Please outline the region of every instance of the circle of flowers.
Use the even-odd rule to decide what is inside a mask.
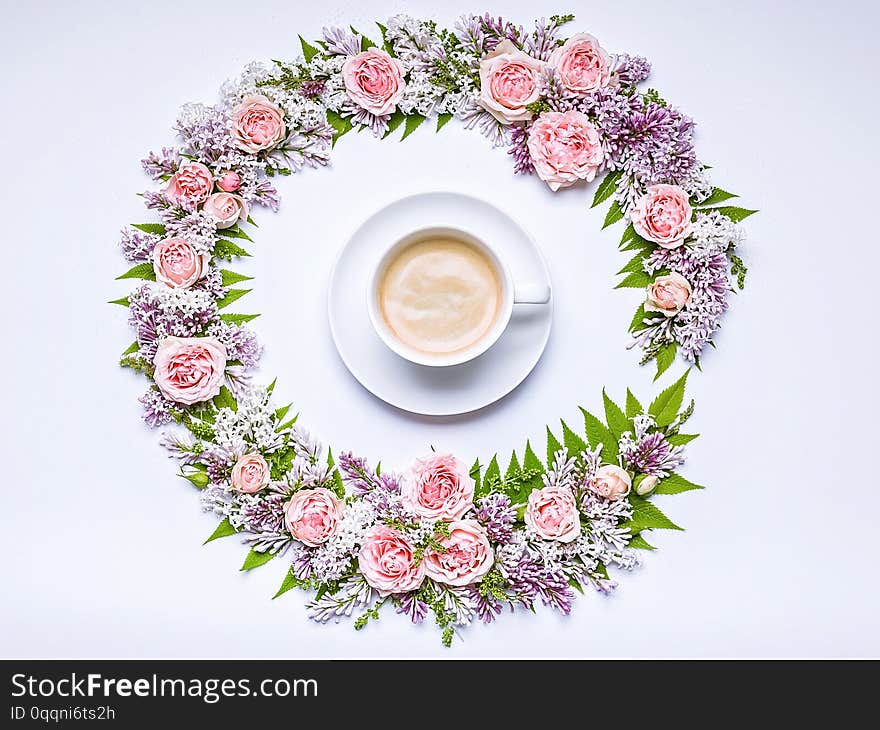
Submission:
[[[248,323],[258,315],[231,313],[230,306],[250,290],[239,286],[250,279],[226,266],[249,254],[254,207],[280,208],[275,178],[328,164],[332,147],[348,131],[365,128],[384,140],[403,126],[402,140],[435,116],[437,132],[454,117],[485,134],[495,146],[507,145],[517,174],[535,174],[554,190],[603,178],[595,185],[592,206],[611,201],[602,228],[624,221],[620,250],[632,252],[619,287],[644,289],[645,296],[629,327],[634,341],[662,375],[678,355],[695,364],[719,325],[734,286],[743,287],[746,269],[735,251],[742,238],[739,222],[755,211],[723,203],[736,196],[712,185],[693,148],[693,122],[651,90],[639,90],[651,67],[644,57],[609,53],[587,32],[565,37],[561,30],[574,16],[554,16],[527,29],[488,15],[463,17],[451,30],[403,15],[379,25],[381,45],[354,29],[328,28],[315,44],[300,38],[301,54],[292,61],[248,64],[238,79],[223,86],[217,105],[184,105],[175,128],[181,143],[142,160],[145,171],[161,185],[142,196],[159,220],[125,227],[120,246],[133,267],[119,278],[144,280],[129,296],[113,301],[126,307],[137,338],[122,355],[121,364],[144,374],[152,383],[140,400],[149,426],[182,425],[162,435],[163,444],[180,464],[180,474],[201,491],[202,506],[223,518],[207,541],[238,534],[250,549],[241,570],[251,570],[283,556],[289,567],[276,597],[296,587],[312,591],[308,615],[321,622],[359,612],[354,626],[361,629],[387,603],[418,624],[431,612],[447,646],[459,626],[495,620],[505,606],[533,608],[539,602],[568,614],[576,591],[589,584],[604,594],[616,586],[607,569],[635,567],[637,551],[653,549],[643,535],[651,529],[679,529],[649,498],[702,488],[675,472],[684,462],[684,446],[696,437],[680,430],[694,408],[683,396],[688,372],[644,407],[628,389],[622,407],[603,392],[603,419],[582,408],[583,429],[561,422],[560,438],[548,428],[545,460],[527,443],[502,469],[496,456],[468,467],[452,454],[434,454],[417,460],[402,474],[382,471],[349,452],[334,458],[283,408],[272,405],[273,384],[263,388],[249,378],[262,349]]]

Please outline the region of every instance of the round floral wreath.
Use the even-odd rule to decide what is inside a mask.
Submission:
[[[588,584],[605,593],[615,586],[607,567],[633,568],[638,549],[651,549],[645,530],[680,529],[647,498],[701,488],[676,473],[692,435],[680,431],[694,407],[683,398],[687,372],[644,408],[629,390],[622,408],[603,392],[604,420],[584,410],[581,434],[561,422],[561,441],[548,427],[546,463],[526,444],[503,471],[496,457],[468,468],[453,455],[433,454],[415,461],[405,474],[385,473],[347,452],[334,459],[282,408],[270,404],[273,389],[249,382],[262,349],[246,324],[257,315],[229,313],[229,306],[250,290],[235,287],[248,278],[222,265],[248,255],[250,212],[257,204],[277,211],[280,200],[272,178],[327,164],[334,143],[351,129],[366,127],[383,139],[403,125],[403,139],[434,115],[438,132],[453,116],[509,148],[517,174],[535,174],[554,190],[605,175],[594,192],[593,206],[612,200],[603,227],[626,220],[620,248],[633,253],[619,285],[646,291],[629,331],[661,375],[679,354],[694,364],[719,325],[735,280],[742,289],[746,269],[734,251],[741,237],[738,222],[755,211],[719,204],[735,196],[711,185],[693,149],[693,123],[653,91],[636,88],[650,73],[647,59],[625,54],[611,56],[591,34],[560,35],[569,15],[539,21],[532,32],[488,15],[464,17],[451,30],[401,15],[380,26],[382,46],[353,29],[328,28],[314,45],[301,38],[302,55],[290,62],[248,65],[238,80],[223,86],[219,104],[186,104],[175,126],[182,143],[143,160],[144,169],[163,186],[142,195],[160,222],[131,225],[122,233],[121,248],[133,267],[119,278],[145,280],[128,296],[114,302],[126,306],[137,339],[122,355],[121,365],[143,372],[152,382],[142,400],[145,421],[153,427],[174,422],[185,427],[163,435],[163,443],[181,464],[181,475],[201,490],[202,505],[223,518],[208,541],[238,533],[251,549],[241,570],[251,570],[283,555],[289,569],[276,596],[296,587],[315,591],[308,612],[318,622],[358,612],[354,627],[361,628],[388,602],[418,623],[431,611],[448,646],[457,628],[478,618],[488,624],[507,606],[533,608],[538,601],[568,614],[575,594]]]

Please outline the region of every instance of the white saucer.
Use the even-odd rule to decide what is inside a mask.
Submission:
[[[515,305],[510,323],[500,338],[487,352],[470,362],[448,367],[432,367],[413,364],[389,350],[372,327],[366,305],[368,284],[372,270],[390,244],[417,229],[435,226],[459,227],[490,243],[506,261],[515,282],[550,284],[550,275],[545,260],[533,239],[505,213],[484,201],[465,195],[448,192],[431,192],[403,198],[376,212],[357,229],[339,255],[331,275],[328,299],[330,329],[339,354],[352,375],[369,391],[382,400],[402,410],[424,415],[442,416],[466,413],[487,406],[511,392],[529,375],[541,357],[549,337],[553,311],[552,299],[546,304]]]

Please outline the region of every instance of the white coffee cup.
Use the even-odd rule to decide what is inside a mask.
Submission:
[[[447,226],[435,226],[414,231],[397,241],[386,250],[372,271],[367,289],[367,304],[370,320],[375,330],[386,346],[401,357],[414,363],[427,366],[442,367],[461,364],[474,359],[490,348],[501,336],[510,322],[514,304],[543,304],[549,302],[551,293],[547,283],[515,283],[509,269],[502,259],[490,245],[464,230]],[[415,348],[401,340],[387,323],[381,310],[380,287],[388,267],[403,249],[415,243],[433,237],[448,237],[466,242],[481,252],[494,268],[500,287],[501,300],[495,320],[482,337],[466,348],[449,353],[430,353]]]

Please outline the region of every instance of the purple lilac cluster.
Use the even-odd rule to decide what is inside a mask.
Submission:
[[[340,455],[338,466],[344,482],[356,497],[362,498],[374,507],[380,519],[387,521],[406,521],[410,516],[401,504],[401,487],[398,475],[386,473],[378,474],[367,464],[365,459],[347,452]]]
[[[119,244],[125,259],[131,262],[145,262],[150,260],[153,249],[158,241],[161,240],[161,236],[155,234],[147,233],[131,227],[127,227],[122,230]]]
[[[516,519],[516,510],[512,505],[509,497],[499,493],[493,493],[479,499],[476,504],[475,518],[485,526],[490,539],[500,544],[506,544],[510,542],[513,536],[513,529]]]
[[[150,361],[155,355],[159,340],[167,336],[192,337],[203,334],[208,326],[217,319],[216,303],[212,300],[206,300],[199,306],[183,309],[168,303],[160,296],[155,285],[145,284],[131,294],[129,298],[129,323],[135,329],[141,356]]]

